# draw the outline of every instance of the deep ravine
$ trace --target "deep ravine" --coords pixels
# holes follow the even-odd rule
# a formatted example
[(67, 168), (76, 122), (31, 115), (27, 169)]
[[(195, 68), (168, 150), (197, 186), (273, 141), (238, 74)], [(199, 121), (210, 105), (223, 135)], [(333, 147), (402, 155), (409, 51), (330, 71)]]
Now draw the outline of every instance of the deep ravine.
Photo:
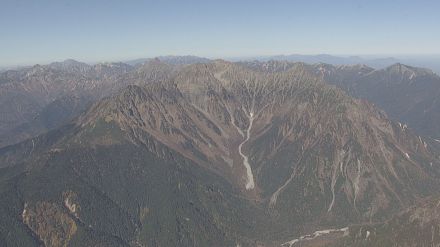
[(245, 187), (248, 190), (254, 189), (255, 185), (252, 170), (250, 165), (248, 156), (245, 155), (242, 150), (243, 145), (250, 139), (250, 132), (252, 128), (253, 122), (255, 118), (254, 113), (251, 111), (248, 116), (247, 114), (246, 114), (249, 120), (249, 125), (246, 131), (246, 136), (245, 140), (239, 145), (238, 150), (240, 155), (243, 159), (243, 165), (245, 166), (246, 170), (247, 181)]

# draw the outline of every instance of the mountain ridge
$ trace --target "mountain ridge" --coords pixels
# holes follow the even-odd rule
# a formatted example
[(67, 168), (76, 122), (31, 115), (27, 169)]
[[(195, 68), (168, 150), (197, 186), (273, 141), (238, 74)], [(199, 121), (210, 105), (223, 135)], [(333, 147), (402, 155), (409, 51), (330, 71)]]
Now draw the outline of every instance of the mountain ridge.
[[(201, 241), (216, 246), (231, 244), (272, 246), (279, 245), (295, 236), (327, 227), (345, 227), (353, 223), (381, 222), (420, 198), (436, 194), (440, 174), (438, 150), (403, 126), (388, 120), (386, 114), (365, 101), (354, 99), (338, 88), (326, 84), (311, 66), (304, 64), (295, 64), (285, 71), (259, 72), (234, 63), (219, 61), (207, 64), (189, 65), (171, 73), (157, 73), (170, 68), (154, 60), (153, 65), (128, 74), (129, 81), (136, 83), (96, 103), (70, 125), (46, 135), (0, 150), (2, 167), (6, 172), (1, 181), (3, 194), (27, 203), (14, 206), (23, 216), (14, 224), (31, 230), (42, 241), (75, 242), (75, 236), (96, 241), (115, 241), (109, 236), (118, 236), (120, 243), (152, 243), (193, 245)], [(112, 212), (126, 230), (115, 232), (106, 226), (111, 218), (95, 219), (90, 209), (91, 191), (105, 194), (93, 202), (103, 206), (110, 197), (112, 203), (106, 214)], [(54, 218), (55, 230), (59, 221), (70, 222), (65, 234), (55, 235), (38, 227), (46, 221), (37, 215), (54, 211), (59, 218)], [(166, 217), (157, 209), (168, 206), (157, 200), (159, 185), (167, 189), (164, 195), (183, 209), (172, 212), (173, 218)], [(149, 181), (144, 178), (151, 173), (158, 177), (152, 180), (156, 182), (145, 187), (140, 194), (128, 199), (122, 191), (136, 189)], [(203, 238), (191, 234), (199, 229), (184, 218), (188, 214), (201, 225), (210, 226)], [(25, 194), (17, 194), (6, 186), (20, 174), (17, 184)], [(163, 232), (153, 232), (163, 227), (173, 229), (172, 239), (165, 240)], [(102, 229), (104, 239), (86, 237), (95, 229)], [(51, 192), (46, 195), (30, 193), (35, 190), (26, 184)], [(199, 199), (202, 206), (196, 211), (192, 202)], [(88, 230), (78, 222), (90, 222), (92, 227)], [(174, 194), (183, 187), (188, 188), (184, 195)], [(69, 215), (61, 214), (60, 208), (70, 210)], [(151, 77), (144, 82), (145, 75), (164, 75)], [(143, 74), (150, 67), (154, 73)], [(131, 180), (120, 172), (131, 174)], [(58, 183), (59, 189), (48, 189)], [(214, 200), (219, 200), (219, 206), (213, 206)], [(221, 213), (223, 219), (218, 218), (215, 212)], [(71, 175), (72, 179), (58, 180)], [(149, 232), (149, 237), (140, 233)]]
[[(54, 246), (67, 245), (101, 244), (111, 246), (174, 245), (190, 246), (203, 245), (279, 246), (297, 239), (311, 238), (310, 243), (333, 237), (346, 243), (359, 240), (352, 237), (360, 226), (370, 227), (384, 222), (421, 198), (438, 196), (440, 184), (440, 149), (402, 124), (388, 119), (387, 114), (368, 101), (354, 98), (336, 85), (330, 85), (326, 77), (334, 75), (344, 83), (348, 79), (378, 73), (365, 66), (308, 65), (303, 63), (270, 62), (266, 65), (258, 63), (234, 63), (218, 60), (205, 64), (199, 63), (176, 67), (157, 60), (153, 60), (110, 81), (109, 93), (68, 124), (40, 136), (0, 149), (0, 194), (14, 203), (0, 203), (1, 225), (9, 225), (13, 228), (0, 228), (0, 243), (12, 244), (18, 237), (32, 246), (38, 241)], [(18, 235), (7, 236), (11, 229)], [(35, 74), (45, 68), (37, 66)], [(38, 227), (46, 224), (51, 230)]]

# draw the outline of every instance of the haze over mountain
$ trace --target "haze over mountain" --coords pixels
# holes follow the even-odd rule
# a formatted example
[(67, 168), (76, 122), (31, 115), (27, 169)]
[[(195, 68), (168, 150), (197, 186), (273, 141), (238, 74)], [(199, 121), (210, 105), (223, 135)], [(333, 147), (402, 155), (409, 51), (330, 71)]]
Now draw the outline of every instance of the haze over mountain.
[(112, 92), (121, 86), (116, 84), (118, 75), (122, 74), (131, 70), (131, 66), (120, 63), (99, 64), (92, 66), (72, 60), (67, 60), (61, 63), (58, 62), (43, 66), (39, 65), (24, 69), (7, 71), (0, 74), (0, 99), (1, 103), (0, 110), (2, 117), (0, 121), (0, 146), (10, 144), (39, 134), (62, 124), (76, 116), (86, 109), (92, 102)]
[[(222, 59), (233, 62), (248, 61), (256, 60), (262, 62), (273, 60), (295, 62), (302, 62), (312, 64), (319, 63), (323, 63), (335, 65), (350, 65), (363, 64), (378, 69), (387, 67), (397, 63), (400, 63), (416, 67), (421, 67), (428, 68), (434, 71), (435, 73), (440, 74), (440, 55), (406, 55), (385, 56), (387, 55), (364, 56), (360, 55), (356, 56), (339, 56), (327, 54), (311, 55), (292, 54), (290, 55), (258, 56), (259, 55), (242, 57), (225, 57), (219, 56), (218, 59)], [(196, 56), (187, 55), (185, 56), (162, 56), (156, 57), (163, 62), (175, 65), (183, 64), (202, 63), (210, 62), (210, 59)], [(139, 65), (155, 58), (138, 58), (140, 59), (127, 60), (126, 63), (132, 66)], [(15, 70), (31, 66), (10, 66), (6, 67), (0, 68), (0, 72), (3, 72), (7, 70)], [(212, 60), (216, 58), (211, 58)]]
[(324, 63), (336, 65), (348, 65), (363, 64), (371, 66), (376, 68), (380, 68), (385, 67), (398, 62), (398, 59), (393, 57), (373, 58), (372, 59), (364, 58), (357, 56), (337, 56), (325, 54), (315, 55), (309, 55), (294, 54), (290, 55), (263, 56), (250, 57), (241, 59), (239, 60), (256, 60), (264, 62), (272, 60), (281, 61), (298, 62), (302, 62), (311, 64), (320, 63)]
[(206, 63), (210, 62), (210, 59), (202, 57), (192, 56), (189, 55), (185, 56), (161, 56), (154, 58), (144, 58), (127, 61), (126, 63), (131, 65), (134, 66), (150, 61), (154, 59), (158, 59), (162, 62), (172, 65), (182, 65), (198, 63)]
[(336, 65), (366, 65), (376, 69), (381, 69), (392, 65), (398, 63), (406, 64), (411, 66), (428, 68), (434, 71), (435, 73), (440, 74), (440, 56), (432, 55), (420, 55), (400, 56), (402, 55), (392, 56), (379, 55), (371, 56), (338, 56), (326, 54), (314, 55), (309, 55), (294, 54), (290, 55), (261, 56), (230, 58), (231, 61), (255, 61), (266, 62), (272, 60), (279, 61), (298, 62), (302, 62), (310, 64), (322, 63)]
[[(321, 73), (328, 81), (337, 85), (344, 89), (354, 96), (367, 99), (386, 111), (391, 117), (415, 129), (421, 134), (437, 139), (440, 139), (440, 130), (437, 123), (440, 121), (440, 115), (438, 101), (440, 94), (440, 77), (428, 69), (419, 68), (408, 66), (399, 63), (380, 70), (375, 70), (363, 67), (339, 67), (317, 66)], [(347, 72), (349, 76), (344, 78)]]

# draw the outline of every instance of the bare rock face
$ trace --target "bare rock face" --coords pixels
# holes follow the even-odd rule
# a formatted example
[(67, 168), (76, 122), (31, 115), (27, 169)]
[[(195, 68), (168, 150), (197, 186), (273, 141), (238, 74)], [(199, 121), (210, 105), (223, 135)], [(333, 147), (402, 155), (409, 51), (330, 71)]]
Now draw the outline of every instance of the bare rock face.
[(60, 208), (55, 204), (47, 202), (38, 202), (34, 205), (25, 204), (22, 215), (23, 221), (44, 244), (45, 246), (58, 247), (67, 246), (70, 240), (77, 230), (77, 226), (74, 220)]
[[(327, 86), (305, 64), (296, 64), (286, 71), (274, 73), (256, 72), (234, 64), (219, 61), (215, 63), (189, 66), (183, 69), (168, 81), (143, 87), (131, 86), (117, 96), (98, 104), (84, 117), (83, 125), (92, 125), (98, 118), (113, 122), (129, 134), (132, 141), (149, 146), (153, 140), (162, 143), (202, 166), (212, 169), (232, 182), (246, 194), (266, 205), (271, 212), (283, 219), (307, 221), (326, 219), (330, 222), (371, 221), (380, 220), (422, 196), (435, 193), (438, 183), (439, 160), (436, 154), (421, 137), (415, 135), (403, 125), (391, 122), (386, 115), (365, 101), (354, 100), (341, 91)], [(149, 150), (156, 150), (153, 144)]]

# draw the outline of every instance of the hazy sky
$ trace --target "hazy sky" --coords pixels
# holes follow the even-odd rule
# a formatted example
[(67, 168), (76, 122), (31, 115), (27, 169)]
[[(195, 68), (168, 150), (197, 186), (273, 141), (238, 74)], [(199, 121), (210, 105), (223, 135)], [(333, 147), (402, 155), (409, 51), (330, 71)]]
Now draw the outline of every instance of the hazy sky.
[(227, 57), (284, 54), (372, 54), (440, 54), (440, 0), (368, 0), (364, 1), (312, 0), (297, 1), (257, 0), (205, 0), (201, 1), (179, 0), (172, 1), (162, 0), (153, 1), (113, 0), (0, 0), (0, 66), (7, 65), (41, 63), (69, 58), (85, 61), (124, 60), (132, 58), (147, 57), (162, 55), (183, 55), (187, 54), (211, 57)]

